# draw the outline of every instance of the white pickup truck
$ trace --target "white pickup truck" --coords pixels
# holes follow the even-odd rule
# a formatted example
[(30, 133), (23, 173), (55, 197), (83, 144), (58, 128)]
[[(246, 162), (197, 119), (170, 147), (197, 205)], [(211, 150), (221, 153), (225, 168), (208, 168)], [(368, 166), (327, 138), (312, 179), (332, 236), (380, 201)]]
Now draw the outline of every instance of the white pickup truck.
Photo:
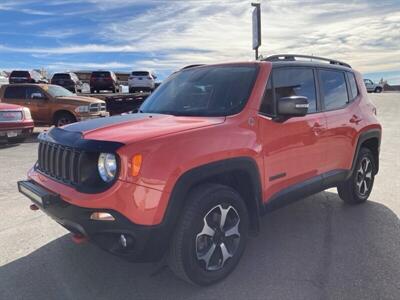
[(383, 85), (374, 83), (372, 80), (368, 79), (364, 79), (364, 81), (367, 91), (370, 92), (381, 93), (383, 90)]

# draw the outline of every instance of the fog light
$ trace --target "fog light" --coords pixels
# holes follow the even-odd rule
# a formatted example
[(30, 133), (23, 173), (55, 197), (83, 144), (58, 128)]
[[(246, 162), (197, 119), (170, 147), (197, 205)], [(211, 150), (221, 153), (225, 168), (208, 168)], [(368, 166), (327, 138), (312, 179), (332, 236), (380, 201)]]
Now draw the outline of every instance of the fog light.
[(104, 221), (115, 221), (115, 219), (111, 214), (104, 212), (95, 212), (91, 214), (90, 218), (91, 220)]

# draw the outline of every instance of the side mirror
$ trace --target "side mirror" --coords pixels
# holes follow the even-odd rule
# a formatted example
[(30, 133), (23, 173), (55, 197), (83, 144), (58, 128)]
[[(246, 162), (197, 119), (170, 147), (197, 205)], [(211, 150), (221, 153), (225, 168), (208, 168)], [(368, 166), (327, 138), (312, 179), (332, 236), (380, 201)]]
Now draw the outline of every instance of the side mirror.
[(307, 114), (309, 106), (308, 99), (307, 97), (301, 96), (291, 96), (289, 97), (283, 97), (279, 99), (278, 104), (278, 115), (281, 116), (287, 117), (304, 116)]
[(45, 98), (45, 96), (43, 94), (39, 93), (32, 93), (31, 95), (31, 99), (37, 99), (44, 100)]

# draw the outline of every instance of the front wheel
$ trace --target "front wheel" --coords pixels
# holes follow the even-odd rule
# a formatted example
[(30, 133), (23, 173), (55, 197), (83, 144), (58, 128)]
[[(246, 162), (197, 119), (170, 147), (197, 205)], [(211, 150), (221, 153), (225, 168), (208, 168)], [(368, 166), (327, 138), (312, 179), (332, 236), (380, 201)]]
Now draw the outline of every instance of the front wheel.
[(367, 148), (361, 148), (358, 156), (355, 168), (350, 178), (344, 182), (338, 185), (337, 189), (340, 197), (343, 201), (349, 204), (359, 204), (365, 202), (368, 198), (372, 190), (374, 181), (376, 167), (375, 163), (374, 158), (371, 151)]
[(57, 114), (54, 120), (54, 125), (57, 127), (61, 127), (68, 124), (76, 122), (76, 120), (74, 116), (72, 114), (68, 113), (61, 113)]
[(240, 195), (232, 188), (216, 184), (204, 184), (193, 190), (189, 196), (181, 219), (177, 227), (171, 242), (168, 260), (170, 267), (176, 275), (187, 282), (202, 285), (209, 285), (224, 279), (237, 265), (244, 251), (248, 235), (249, 220), (246, 206)]

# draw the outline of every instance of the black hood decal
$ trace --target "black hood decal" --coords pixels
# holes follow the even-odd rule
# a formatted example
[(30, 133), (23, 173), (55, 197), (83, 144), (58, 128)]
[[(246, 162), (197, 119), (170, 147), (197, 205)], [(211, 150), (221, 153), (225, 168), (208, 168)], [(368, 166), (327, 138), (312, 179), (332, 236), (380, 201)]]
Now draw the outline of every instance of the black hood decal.
[(119, 148), (124, 145), (123, 143), (108, 141), (104, 141), (85, 139), (82, 138), (82, 133), (80, 132), (68, 131), (62, 128), (52, 127), (49, 131), (41, 133), (38, 137), (39, 142), (58, 144), (68, 147), (77, 149), (89, 152), (100, 152), (113, 153)]
[(84, 133), (82, 132), (93, 130), (99, 128), (108, 126), (124, 122), (136, 120), (147, 119), (154, 114), (140, 113), (136, 113), (134, 114), (129, 114), (109, 117), (103, 118), (98, 118), (76, 123), (71, 124), (64, 127), (65, 132), (66, 131), (79, 132)]

